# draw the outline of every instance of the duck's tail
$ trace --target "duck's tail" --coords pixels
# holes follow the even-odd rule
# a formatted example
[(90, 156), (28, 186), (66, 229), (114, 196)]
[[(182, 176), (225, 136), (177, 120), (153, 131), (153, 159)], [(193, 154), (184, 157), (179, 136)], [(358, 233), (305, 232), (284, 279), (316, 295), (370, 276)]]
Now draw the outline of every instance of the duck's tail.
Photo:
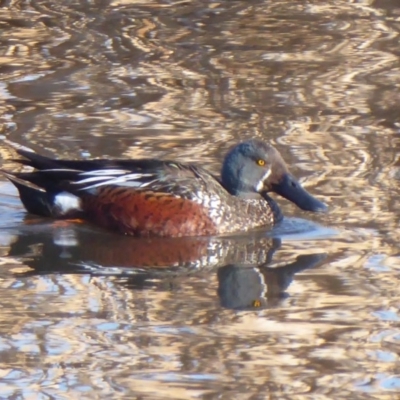
[(54, 209), (54, 196), (52, 196), (45, 190), (39, 187), (28, 181), (19, 178), (15, 175), (7, 171), (1, 170), (4, 176), (10, 180), (18, 190), (20, 198), (23, 204), (27, 211), (33, 214), (49, 217), (54, 215), (53, 207)]
[[(63, 190), (51, 179), (47, 179), (43, 174), (36, 172), (12, 172), (0, 169), (0, 171), (18, 190), (21, 201), (28, 212), (34, 214), (47, 217), (58, 218), (72, 218), (79, 217), (80, 211), (80, 199), (76, 196)], [(28, 148), (4, 139), (5, 143), (14, 149), (16, 153), (25, 158), (10, 160), (20, 164), (29, 166), (39, 170), (57, 168), (57, 161), (38, 154)]]
[(29, 181), (22, 179), (18, 175), (6, 171), (0, 170), (14, 185), (18, 190), (21, 201), (28, 212), (36, 215), (58, 219), (65, 218), (81, 218), (81, 199), (73, 194), (63, 191), (53, 191), (42, 188)]

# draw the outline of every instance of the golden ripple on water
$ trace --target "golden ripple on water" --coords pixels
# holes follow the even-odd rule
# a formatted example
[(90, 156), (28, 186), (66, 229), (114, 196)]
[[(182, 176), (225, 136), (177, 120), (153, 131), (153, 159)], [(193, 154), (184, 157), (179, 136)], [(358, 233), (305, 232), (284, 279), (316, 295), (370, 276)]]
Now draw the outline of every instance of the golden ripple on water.
[[(174, 2), (117, 0), (107, 4), (96, 2), (10, 2), (0, 10), (2, 34), (0, 61), (0, 132), (13, 140), (60, 157), (164, 157), (198, 162), (218, 172), (222, 155), (234, 142), (253, 136), (265, 137), (277, 146), (293, 171), (313, 194), (330, 204), (329, 215), (306, 215), (280, 199), (287, 220), (273, 232), (275, 240), (260, 232), (231, 246), (218, 239), (195, 246), (161, 246), (135, 245), (86, 226), (58, 229), (49, 222), (26, 216), (11, 184), (1, 183), (0, 276), (0, 351), (0, 397), (153, 398), (304, 398), (395, 399), (399, 390), (398, 361), (399, 348), (398, 277), (399, 262), (398, 175), (398, 12), (392, 2), (379, 1), (291, 2)], [(169, 264), (143, 276), (125, 273), (131, 259)], [(233, 262), (239, 254), (252, 264), (242, 268)], [(178, 268), (184, 257), (187, 262), (203, 268)], [(270, 264), (260, 265), (257, 260), (270, 256)], [(2, 160), (11, 157), (0, 144)]]

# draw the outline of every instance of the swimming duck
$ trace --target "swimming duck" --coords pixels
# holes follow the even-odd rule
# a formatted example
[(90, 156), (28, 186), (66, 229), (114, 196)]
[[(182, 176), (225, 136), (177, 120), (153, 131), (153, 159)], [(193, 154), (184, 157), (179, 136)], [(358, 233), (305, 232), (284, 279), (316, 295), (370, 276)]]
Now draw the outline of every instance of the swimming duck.
[(274, 192), (291, 201), (303, 210), (315, 212), (327, 210), (326, 205), (309, 194), (289, 172), (279, 152), (271, 145), (261, 139), (252, 139), (237, 144), (225, 156), (219, 178), (198, 165), (152, 159), (118, 160), (99, 159), (89, 160), (59, 160), (43, 156), (21, 146), (14, 146), (21, 157), (17, 162), (34, 168), (33, 172), (21, 172), (15, 173), (4, 171), (5, 176), (17, 187), (22, 202), (29, 213), (57, 219), (78, 218), (127, 235), (140, 236), (167, 236), (171, 237), (213, 235), (244, 231), (263, 226), (271, 226), (282, 220), (282, 214), (277, 204), (267, 193)]

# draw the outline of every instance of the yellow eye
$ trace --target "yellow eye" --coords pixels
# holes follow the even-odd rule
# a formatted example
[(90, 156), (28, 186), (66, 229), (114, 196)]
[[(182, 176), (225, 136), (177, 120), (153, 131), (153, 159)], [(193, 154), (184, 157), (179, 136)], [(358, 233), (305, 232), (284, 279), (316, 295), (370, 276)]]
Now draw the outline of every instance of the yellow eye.
[(257, 163), (259, 166), (264, 166), (265, 164), (265, 160), (261, 159), (259, 159), (258, 158)]
[(256, 308), (262, 307), (260, 306), (262, 305), (260, 300), (255, 300), (252, 302), (252, 306)]

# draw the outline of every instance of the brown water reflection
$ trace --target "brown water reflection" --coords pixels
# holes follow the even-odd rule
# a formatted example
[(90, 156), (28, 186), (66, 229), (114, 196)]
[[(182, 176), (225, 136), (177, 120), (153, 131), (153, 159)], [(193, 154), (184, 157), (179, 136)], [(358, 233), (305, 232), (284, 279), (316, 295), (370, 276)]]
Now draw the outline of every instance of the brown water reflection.
[(25, 234), (21, 233), (11, 244), (8, 257), (17, 258), (30, 268), (20, 276), (24, 277), (49, 274), (89, 274), (95, 276), (114, 276), (123, 278), (123, 286), (136, 289), (146, 289), (151, 287), (167, 290), (179, 285), (187, 276), (206, 276), (217, 273), (218, 281), (218, 293), (221, 303), (225, 307), (236, 309), (259, 308), (265, 306), (268, 298), (273, 301), (281, 299), (296, 273), (322, 264), (325, 254), (314, 254), (300, 255), (293, 261), (275, 268), (271, 265), (274, 253), (279, 249), (281, 243), (280, 239), (266, 238), (259, 235), (254, 237), (208, 238), (156, 238), (152, 239), (127, 237), (75, 227), (71, 224), (68, 228), (49, 225), (36, 225)]
[[(291, 2), (282, 0), (214, 1), (113, 0), (32, 2), (0, 0), (0, 132), (13, 141), (63, 157), (162, 157), (199, 162), (216, 171), (225, 150), (240, 139), (259, 135), (270, 139), (311, 192), (331, 206), (327, 216), (305, 214), (279, 199), (288, 218), (273, 232), (257, 232), (247, 237), (215, 239), (173, 246), (169, 243), (138, 246), (88, 226), (60, 227), (26, 217), (12, 186), (2, 180), (0, 199), (0, 287), (0, 398), (241, 398), (396, 399), (400, 390), (399, 365), (399, 199), (399, 5), (397, 1), (350, 0)], [(126, 273), (133, 258), (142, 263), (140, 273)], [(2, 161), (9, 157), (5, 148), (0, 145)], [(267, 296), (283, 289), (287, 296)], [(264, 292), (264, 282), (276, 285)]]

